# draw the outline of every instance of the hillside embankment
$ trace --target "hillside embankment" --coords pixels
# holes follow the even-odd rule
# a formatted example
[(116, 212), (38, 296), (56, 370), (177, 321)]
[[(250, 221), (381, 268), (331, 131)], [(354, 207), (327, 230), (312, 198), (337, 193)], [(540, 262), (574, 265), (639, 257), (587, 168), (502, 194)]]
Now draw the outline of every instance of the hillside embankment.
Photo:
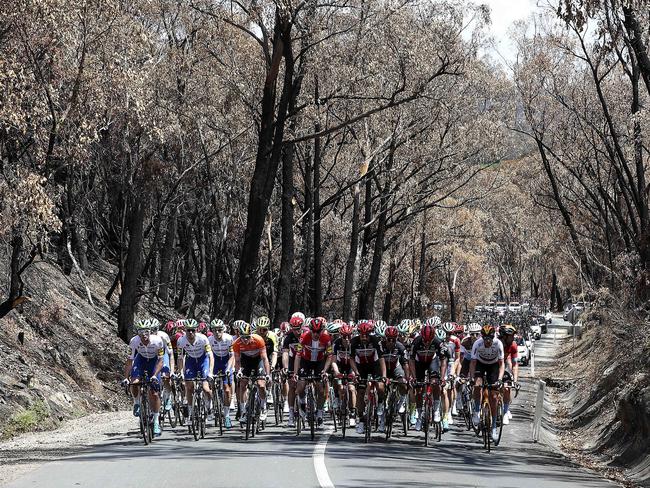
[(633, 486), (650, 487), (650, 328), (646, 318), (637, 313), (598, 304), (583, 316), (582, 336), (574, 342), (570, 339), (561, 342), (557, 365), (545, 370), (542, 375), (546, 382), (554, 412), (550, 422), (563, 450), (574, 460), (588, 467), (598, 469), (611, 478)]

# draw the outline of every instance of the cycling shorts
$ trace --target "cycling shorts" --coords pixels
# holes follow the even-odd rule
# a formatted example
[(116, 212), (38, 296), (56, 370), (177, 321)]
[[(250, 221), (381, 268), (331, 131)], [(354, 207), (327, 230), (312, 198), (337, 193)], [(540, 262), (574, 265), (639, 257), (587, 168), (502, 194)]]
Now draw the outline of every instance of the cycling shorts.
[(472, 360), (463, 358), (462, 361), (460, 375), (462, 377), (467, 377), (469, 373), (470, 363), (471, 365), (471, 361)]
[(204, 354), (198, 358), (194, 358), (190, 356), (185, 356), (184, 372), (184, 376), (186, 380), (190, 380), (198, 378), (207, 378), (210, 372), (209, 369), (209, 358), (208, 354)]
[(266, 374), (266, 370), (264, 366), (264, 360), (260, 357), (251, 358), (241, 355), (241, 363), (242, 373), (244, 377), (265, 376)]
[(298, 376), (300, 378), (304, 378), (308, 376), (320, 376), (324, 368), (325, 360), (319, 361), (309, 361), (301, 358), (299, 367)]
[(475, 377), (483, 376), (484, 373), (487, 380), (487, 384), (494, 384), (498, 380), (499, 368), (499, 363), (487, 364), (477, 361), (476, 368)]
[(429, 362), (429, 364), (423, 362), (417, 361), (415, 363), (415, 376), (417, 382), (423, 382), (425, 379), (425, 374), (427, 370), (430, 372), (430, 377), (435, 376), (439, 377), (440, 373), (440, 360), (437, 356)]
[(170, 357), (168, 353), (169, 352), (165, 352), (163, 358), (163, 366), (161, 370), (161, 373), (163, 377), (169, 377), (170, 373)]
[[(151, 378), (156, 367), (158, 361), (158, 357), (147, 359), (137, 353), (133, 363), (130, 375), (132, 379), (142, 379), (145, 372)], [(160, 373), (156, 376), (160, 379)]]
[(391, 369), (387, 369), (387, 377), (394, 380), (397, 380), (401, 379), (405, 377), (405, 373), (403, 368), (401, 364), (397, 363), (395, 367)]
[(357, 367), (359, 374), (359, 388), (365, 388), (367, 381), (368, 376), (370, 376), (374, 379), (377, 379), (381, 377), (381, 372), (378, 361), (372, 363), (362, 364), (358, 364)]
[(228, 385), (232, 385), (232, 369), (227, 367), (230, 357), (229, 355), (221, 357), (213, 354), (214, 358), (214, 363), (213, 374), (222, 373), (226, 374), (223, 380), (224, 384)]

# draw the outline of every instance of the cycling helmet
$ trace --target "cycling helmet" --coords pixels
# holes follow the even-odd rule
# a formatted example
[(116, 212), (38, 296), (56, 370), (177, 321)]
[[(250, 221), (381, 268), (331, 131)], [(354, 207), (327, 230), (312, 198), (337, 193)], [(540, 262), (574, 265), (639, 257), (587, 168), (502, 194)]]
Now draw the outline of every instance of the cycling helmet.
[(399, 335), (399, 331), (397, 327), (394, 326), (390, 326), (386, 328), (385, 333), (385, 337), (388, 339), (392, 339), (397, 340), (397, 339)]
[(269, 329), (271, 324), (269, 317), (265, 316), (261, 316), (254, 320), (254, 323), (256, 327), (256, 329)]
[(425, 324), (421, 330), (420, 333), (420, 337), (421, 335), (423, 341), (427, 343), (432, 341), (434, 338), (435, 334), (435, 330), (433, 326), (431, 325)]
[(517, 332), (514, 326), (510, 324), (506, 324), (500, 327), (500, 334), (503, 335), (513, 335)]
[(239, 332), (240, 337), (241, 336), (250, 336), (253, 332), (251, 325), (243, 320), (237, 320), (233, 325), (236, 327)]
[(494, 326), (487, 324), (481, 328), (481, 335), (484, 337), (490, 337), (491, 335), (492, 339), (495, 335), (495, 330)]
[(364, 320), (366, 321), (361, 321), (358, 325), (357, 329), (360, 335), (368, 335), (372, 333), (374, 328), (372, 322), (370, 321)]
[(210, 325), (210, 329), (214, 331), (225, 331), (225, 325), (222, 319), (215, 319), (211, 321)]
[(386, 322), (382, 321), (384, 320), (380, 320), (375, 323), (374, 330), (377, 336), (382, 337), (384, 337), (387, 326)]
[(175, 326), (177, 329), (184, 330), (186, 325), (187, 320), (185, 319), (179, 319), (175, 322)]
[(339, 330), (340, 335), (348, 338), (352, 336), (353, 330), (352, 326), (346, 323), (342, 324)]
[(446, 341), (446, 334), (447, 334), (443, 329), (439, 328), (435, 329), (435, 337), (442, 341)]
[(205, 322), (201, 321), (198, 326), (197, 331), (197, 332), (201, 333), (205, 333), (207, 330), (207, 325)]
[(151, 329), (153, 333), (157, 332), (160, 328), (160, 323), (158, 320), (154, 318), (155, 319), (150, 319), (151, 323)]
[(434, 327), (434, 328), (440, 324), (440, 320), (439, 317), (431, 317), (427, 319), (426, 318), (425, 325), (428, 325)]
[(153, 321), (157, 322), (157, 320), (153, 319), (141, 319), (135, 322), (134, 328), (138, 333), (152, 330), (154, 326)]
[(283, 333), (287, 333), (290, 329), (291, 327), (289, 322), (281, 322), (280, 327), (280, 331)]
[(481, 325), (475, 322), (474, 323), (470, 323), (468, 327), (468, 332), (471, 333), (479, 333), (481, 330)]
[(304, 323), (306, 319), (304, 314), (300, 312), (295, 312), (291, 317), (289, 321), (291, 325), (292, 328), (300, 328)]
[(446, 322), (442, 324), (441, 329), (443, 331), (446, 333), (450, 333), (454, 332), (455, 328), (455, 324), (451, 322)]
[(322, 317), (317, 317), (312, 319), (311, 319), (309, 323), (309, 329), (312, 333), (314, 332), (318, 333), (323, 332), (326, 328), (326, 319)]
[(409, 326), (409, 335), (414, 335), (419, 329), (419, 327), (413, 322), (411, 322)]
[(397, 329), (400, 335), (406, 335), (409, 333), (409, 329), (408, 324), (406, 321), (401, 321), (398, 326), (397, 324)]
[(327, 325), (326, 330), (331, 334), (338, 334), (340, 329), (342, 325), (342, 323), (334, 321), (335, 322), (329, 322)]
[(455, 333), (458, 334), (464, 334), (465, 332), (465, 326), (460, 324), (456, 324), (454, 330)]
[(165, 326), (165, 330), (168, 334), (172, 334), (175, 328), (175, 322), (170, 320), (170, 321), (167, 322)]
[(417, 318), (413, 320), (414, 325), (419, 329), (421, 328), (423, 324), (421, 320), (418, 318)]
[(198, 322), (194, 319), (186, 319), (185, 322), (185, 328), (188, 330), (192, 330), (196, 331), (197, 330), (199, 326)]

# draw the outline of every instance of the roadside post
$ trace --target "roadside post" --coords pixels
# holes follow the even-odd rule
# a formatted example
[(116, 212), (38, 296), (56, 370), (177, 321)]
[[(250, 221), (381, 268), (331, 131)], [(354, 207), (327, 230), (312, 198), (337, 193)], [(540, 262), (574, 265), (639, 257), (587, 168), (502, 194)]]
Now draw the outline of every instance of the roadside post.
[(532, 427), (532, 434), (533, 442), (537, 443), (539, 439), (541, 427), (541, 423), (543, 414), (544, 399), (545, 389), (545, 382), (539, 379), (536, 399), (535, 412), (534, 419)]

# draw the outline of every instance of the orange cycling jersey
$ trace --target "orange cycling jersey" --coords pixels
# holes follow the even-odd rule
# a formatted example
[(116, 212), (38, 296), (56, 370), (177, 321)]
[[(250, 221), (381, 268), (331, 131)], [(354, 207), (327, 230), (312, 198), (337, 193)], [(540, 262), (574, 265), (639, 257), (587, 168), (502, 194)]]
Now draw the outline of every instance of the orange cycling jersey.
[(232, 344), (232, 348), (235, 353), (250, 357), (256, 357), (260, 356), (261, 352), (266, 349), (266, 344), (264, 339), (260, 336), (254, 333), (246, 343), (242, 341), (241, 337), (236, 339)]

